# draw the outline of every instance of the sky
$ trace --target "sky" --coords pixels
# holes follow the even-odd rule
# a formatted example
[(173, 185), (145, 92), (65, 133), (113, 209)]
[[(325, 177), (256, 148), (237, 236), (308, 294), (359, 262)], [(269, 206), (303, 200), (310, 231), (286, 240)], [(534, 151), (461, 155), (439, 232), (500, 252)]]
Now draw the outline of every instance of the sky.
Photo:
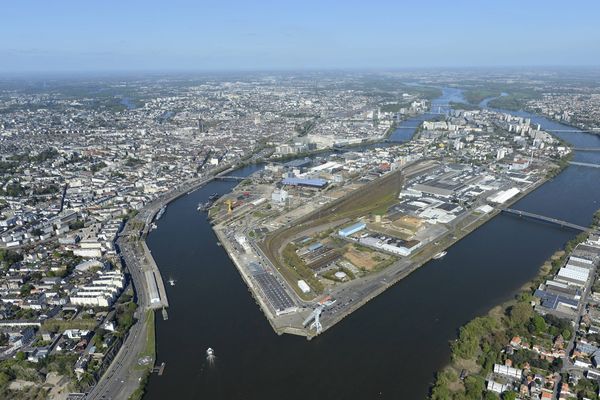
[(374, 0), (232, 1), (74, 0), (19, 0), (2, 2), (0, 23), (0, 72), (139, 71), (299, 70), (310, 69), (396, 69), (430, 67), (552, 66), (600, 66), (599, 1), (510, 0), (448, 1), (386, 1)]

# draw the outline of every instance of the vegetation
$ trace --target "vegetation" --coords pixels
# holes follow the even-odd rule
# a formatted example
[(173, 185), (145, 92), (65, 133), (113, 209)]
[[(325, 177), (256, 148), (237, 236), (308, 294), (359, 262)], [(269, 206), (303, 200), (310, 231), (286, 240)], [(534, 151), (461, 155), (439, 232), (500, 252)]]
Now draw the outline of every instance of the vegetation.
[(295, 126), (295, 130), (298, 135), (298, 137), (306, 136), (313, 128), (316, 124), (317, 122), (317, 118), (316, 118), (304, 122)]
[(0, 188), (0, 196), (16, 197), (20, 197), (26, 194), (27, 189), (20, 184), (21, 183), (16, 182), (12, 182), (8, 184), (7, 184), (4, 189)]
[(116, 306), (116, 320), (117, 330), (118, 336), (123, 336), (135, 322), (134, 313), (137, 308), (137, 304), (133, 301), (129, 301), (125, 303), (121, 303)]
[(0, 249), (0, 263), (4, 263), (8, 266), (9, 266), (15, 263), (23, 260), (23, 256), (20, 254), (12, 250), (2, 249)]
[(149, 380), (150, 374), (150, 370), (148, 367), (148, 369), (141, 379), (140, 382), (139, 386), (132, 394), (129, 398), (129, 400), (141, 400), (143, 397), (145, 393), (147, 384)]
[(107, 164), (102, 161), (91, 165), (91, 172), (94, 173), (95, 173), (101, 170), (107, 166)]
[(45, 331), (56, 333), (56, 332), (63, 331), (67, 329), (72, 329), (93, 330), (97, 323), (94, 319), (88, 319), (78, 318), (73, 320), (58, 320), (54, 319), (50, 320), (46, 320), (42, 325), (42, 329)]
[[(299, 280), (302, 279), (306, 281), (316, 294), (323, 292), (323, 286), (319, 280), (314, 275), (314, 271), (309, 268), (300, 258), (296, 252), (297, 248), (294, 244), (289, 244), (284, 248), (282, 256), (286, 271), (287, 270), (291, 270), (293, 275), (297, 275), (288, 280), (296, 290), (297, 285), (294, 284)], [(297, 289), (298, 293), (301, 294), (303, 293)]]
[(83, 220), (77, 219), (77, 220), (72, 222), (69, 224), (69, 228), (72, 230), (76, 230), (81, 229), (85, 226), (85, 222)]
[(493, 97), (497, 97), (501, 95), (502, 91), (498, 89), (480, 88), (476, 88), (472, 89), (464, 90), (463, 95), (468, 102), (473, 105), (476, 105), (487, 98)]
[(131, 167), (136, 167), (145, 164), (145, 160), (144, 162), (143, 160), (131, 157), (128, 157), (125, 163), (126, 166)]
[(468, 111), (473, 110), (478, 110), (481, 108), (477, 105), (460, 102), (449, 102), (450, 109), (451, 108), (455, 110), (464, 110)]
[(569, 166), (569, 162), (572, 160), (573, 156), (573, 152), (572, 152), (558, 160), (557, 165), (556, 167), (552, 169), (547, 172), (546, 177), (550, 179), (556, 176)]
[[(509, 356), (503, 350), (513, 337), (518, 336), (524, 338), (531, 344), (537, 343), (549, 347), (559, 335), (568, 341), (573, 334), (573, 329), (569, 320), (558, 318), (552, 315), (542, 316), (534, 312), (531, 302), (533, 298), (532, 293), (541, 281), (554, 275), (565, 263), (568, 256), (577, 245), (587, 239), (588, 233), (582, 233), (566, 243), (563, 251), (558, 252), (541, 267), (540, 274), (515, 299), (490, 311), (486, 316), (476, 318), (460, 328), (458, 337), (451, 345), (452, 364), (437, 375), (435, 383), (431, 390), (430, 398), (434, 400), (471, 399), (499, 399), (496, 395), (485, 390), (485, 386), (481, 384), (486, 376), (491, 372), (495, 363), (502, 363), (509, 357), (515, 367), (521, 368), (527, 362), (531, 368), (556, 372), (562, 369), (562, 359), (557, 359), (551, 362), (526, 349), (519, 349)], [(578, 399), (597, 390), (597, 383), (584, 382), (577, 388)], [(461, 370), (469, 365), (469, 376), (462, 382), (458, 379), (457, 372)], [(502, 394), (502, 399), (516, 398), (516, 392), (506, 392)], [(600, 223), (600, 210), (594, 215), (594, 224)]]

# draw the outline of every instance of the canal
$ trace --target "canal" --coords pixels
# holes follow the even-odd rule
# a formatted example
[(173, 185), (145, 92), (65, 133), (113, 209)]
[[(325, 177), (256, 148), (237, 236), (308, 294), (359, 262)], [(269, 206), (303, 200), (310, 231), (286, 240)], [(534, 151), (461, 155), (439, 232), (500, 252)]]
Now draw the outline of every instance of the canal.
[[(512, 297), (522, 285), (535, 276), (542, 262), (577, 233), (570, 230), (501, 214), (452, 247), (444, 259), (430, 262), (360, 309), (321, 336), (309, 341), (301, 337), (275, 334), (215, 236), (204, 215), (196, 211), (196, 205), (215, 192), (223, 194), (232, 189), (234, 182), (215, 181), (171, 204), (148, 241), (164, 279), (174, 278), (175, 286), (167, 286), (170, 306), (168, 322), (157, 317), (157, 362), (167, 362), (164, 376), (151, 376), (144, 399), (304, 399), (308, 397), (320, 399), (421, 399), (426, 397), (435, 372), (449, 361), (449, 341), (455, 338), (459, 327), (474, 317), (485, 313), (492, 307)], [(600, 169), (571, 166), (558, 176), (521, 200), (513, 207), (587, 225), (600, 204)], [(600, 147), (600, 137), (582, 133), (563, 133), (563, 139), (578, 146)], [(402, 127), (415, 126), (428, 116), (422, 116), (403, 122), (390, 139), (397, 141), (409, 140), (413, 131)], [(434, 103), (440, 107), (461, 98), (459, 89), (445, 89), (442, 97)], [(560, 124), (535, 116), (529, 116), (546, 129), (567, 129)], [(205, 350), (214, 347), (217, 358), (214, 365), (207, 364)], [(589, 153), (584, 156), (586, 161), (600, 163), (600, 153)], [(260, 167), (250, 166), (234, 173), (246, 176)]]

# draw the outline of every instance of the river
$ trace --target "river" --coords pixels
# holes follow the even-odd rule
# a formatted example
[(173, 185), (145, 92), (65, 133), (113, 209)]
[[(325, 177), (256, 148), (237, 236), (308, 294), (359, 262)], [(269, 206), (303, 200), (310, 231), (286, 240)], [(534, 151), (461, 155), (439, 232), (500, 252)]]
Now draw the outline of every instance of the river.
[[(151, 376), (144, 399), (304, 399), (308, 397), (320, 399), (425, 399), (435, 373), (449, 361), (450, 351), (448, 342), (456, 337), (457, 329), (466, 322), (513, 296), (523, 284), (535, 276), (542, 262), (577, 233), (567, 229), (505, 215), (498, 216), (452, 247), (444, 259), (430, 262), (360, 309), (321, 336), (309, 341), (301, 337), (275, 334), (216, 238), (204, 216), (196, 212), (196, 205), (214, 192), (226, 193), (234, 186), (234, 182), (215, 181), (171, 204), (148, 241), (164, 279), (174, 278), (177, 285), (167, 287), (170, 305), (168, 322), (157, 317), (157, 362), (167, 362), (164, 376)], [(600, 204), (600, 169), (570, 166), (558, 176), (517, 203), (514, 208), (532, 211), (586, 225)], [(420, 116), (403, 122), (390, 138), (394, 141), (408, 141), (414, 132), (410, 128), (429, 116)], [(583, 133), (565, 133), (560, 136), (572, 144), (600, 147), (600, 138)], [(442, 97), (433, 103), (441, 107), (461, 97), (459, 89), (445, 89)], [(205, 350), (214, 347), (217, 357), (214, 366), (207, 364)], [(575, 156), (600, 164), (600, 152)], [(534, 117), (547, 129), (557, 129), (554, 122)], [(250, 166), (234, 173), (246, 176), (260, 167)]]

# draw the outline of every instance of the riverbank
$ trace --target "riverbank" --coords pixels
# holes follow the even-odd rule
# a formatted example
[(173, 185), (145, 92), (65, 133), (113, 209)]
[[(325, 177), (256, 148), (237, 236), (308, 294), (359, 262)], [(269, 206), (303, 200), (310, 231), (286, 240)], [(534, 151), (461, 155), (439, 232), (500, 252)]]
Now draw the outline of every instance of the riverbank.
[[(559, 269), (565, 265), (568, 258), (577, 245), (587, 240), (589, 233), (581, 233), (569, 241), (541, 265), (536, 276), (522, 286), (513, 298), (494, 307), (485, 314), (470, 321), (460, 328), (458, 338), (451, 343), (451, 362), (438, 373), (430, 394), (430, 400), (473, 398), (498, 399), (492, 391), (485, 389), (485, 383), (492, 370), (493, 365), (497, 363), (504, 364), (502, 352), (507, 345), (519, 346), (515, 341), (535, 342), (535, 336), (531, 337), (532, 331), (539, 336), (553, 332), (552, 340), (558, 336), (567, 341), (576, 334), (570, 324), (552, 317), (544, 317), (534, 312), (534, 292), (545, 280), (552, 279)], [(561, 370), (563, 363), (562, 358), (555, 358), (553, 362), (542, 365), (557, 375)], [(600, 228), (600, 209), (594, 216), (591, 228)], [(535, 366), (538, 361), (530, 360), (530, 365)]]

